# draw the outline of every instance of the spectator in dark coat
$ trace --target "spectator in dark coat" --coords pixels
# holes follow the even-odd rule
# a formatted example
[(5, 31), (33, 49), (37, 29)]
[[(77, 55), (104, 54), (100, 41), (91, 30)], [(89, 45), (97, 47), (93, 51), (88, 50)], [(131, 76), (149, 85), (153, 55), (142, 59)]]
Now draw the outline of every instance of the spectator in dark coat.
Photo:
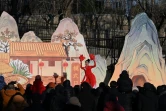
[(43, 93), (42, 96), (43, 99), (42, 100), (44, 101), (47, 95), (48, 94), (49, 94), (52, 89), (55, 89), (55, 83), (53, 82), (49, 82), (51, 83), (47, 84), (46, 89)]
[(106, 100), (107, 102), (108, 97), (107, 96), (109, 93), (110, 88), (107, 86), (106, 85), (98, 100), (97, 109), (97, 111), (103, 111)]
[[(105, 99), (105, 101), (109, 101), (110, 96), (114, 96), (118, 97), (119, 93), (118, 89), (117, 88), (117, 82), (115, 81), (111, 81), (110, 83), (110, 87), (109, 91), (106, 96)], [(105, 104), (105, 103), (104, 102), (104, 104)]]
[(63, 111), (82, 111), (80, 107), (76, 105), (70, 104), (66, 104)]
[(32, 99), (30, 100), (32, 100), (32, 104), (28, 107), (23, 110), (26, 111), (45, 111), (42, 106), (42, 96), (40, 94), (36, 93), (32, 95)]
[(81, 106), (82, 110), (83, 111), (96, 111), (96, 105), (95, 98), (91, 91), (92, 89), (90, 85), (88, 83), (84, 82), (81, 84), (81, 91), (78, 97), (78, 98), (80, 102), (82, 107)]
[(101, 82), (99, 85), (99, 87), (97, 89), (99, 93), (99, 96), (104, 90), (105, 86), (106, 86), (104, 82)]
[(101, 94), (104, 90), (106, 86), (104, 82), (102, 82), (98, 85), (100, 86), (96, 89), (99, 89), (100, 93)]
[(77, 85), (75, 86), (74, 87), (74, 94), (77, 98), (80, 92), (80, 87), (81, 86)]
[(144, 92), (143, 93), (139, 95), (139, 101), (138, 105), (139, 111), (156, 111), (158, 106), (158, 102), (157, 104), (158, 98), (155, 92), (156, 92), (155, 89), (155, 88), (152, 84), (148, 83), (145, 83), (144, 86)]
[(139, 93), (139, 89), (137, 87), (133, 87), (133, 92), (132, 92), (134, 97), (133, 104), (133, 111), (139, 111), (138, 108), (138, 101)]
[(53, 89), (51, 89), (48, 93), (47, 91), (45, 98), (43, 102), (43, 108), (46, 110), (50, 111), (50, 107), (51, 101), (55, 94), (55, 90)]
[(127, 71), (122, 71), (122, 74), (121, 72), (120, 77), (117, 82), (119, 94), (118, 93), (119, 103), (124, 107), (125, 111), (132, 111), (133, 94), (132, 91), (133, 84), (131, 78), (130, 80), (129, 75)]
[(120, 77), (117, 82), (118, 86), (118, 90), (121, 92), (129, 93), (133, 91), (132, 90), (133, 85), (132, 81), (129, 77), (129, 75), (127, 71), (122, 71), (122, 74), (121, 72)]
[(125, 110), (126, 111), (132, 111), (133, 109), (132, 110), (133, 102), (133, 98), (134, 100), (133, 96), (134, 97), (132, 92), (130, 93), (119, 93), (118, 98), (119, 102)]
[(70, 81), (69, 80), (65, 80), (63, 83), (64, 89), (64, 95), (66, 99), (66, 101), (67, 103), (69, 99), (73, 96), (74, 96), (74, 91), (71, 85), (70, 86)]
[(119, 90), (118, 92), (117, 86), (118, 88), (117, 83), (116, 81), (111, 81), (110, 84), (110, 88), (109, 93), (110, 95), (114, 95), (118, 96)]
[(95, 98), (95, 102), (98, 103), (99, 98), (101, 94), (100, 95), (99, 89), (92, 89), (92, 94), (93, 94)]
[(157, 91), (159, 96), (158, 103), (158, 110), (156, 111), (166, 111), (166, 85), (162, 85), (162, 86), (157, 87)]
[(32, 94), (31, 87), (33, 86), (31, 84), (27, 84), (25, 92), (25, 94), (24, 94), (26, 98), (28, 104), (30, 105), (31, 104)]
[(162, 93), (164, 94), (160, 95), (158, 102), (158, 110), (156, 111), (166, 111), (166, 93)]
[(66, 100), (64, 94), (63, 96), (64, 92), (64, 87), (60, 84), (58, 84), (55, 88), (55, 93), (51, 100), (50, 109), (50, 111), (63, 111), (64, 107), (66, 103)]

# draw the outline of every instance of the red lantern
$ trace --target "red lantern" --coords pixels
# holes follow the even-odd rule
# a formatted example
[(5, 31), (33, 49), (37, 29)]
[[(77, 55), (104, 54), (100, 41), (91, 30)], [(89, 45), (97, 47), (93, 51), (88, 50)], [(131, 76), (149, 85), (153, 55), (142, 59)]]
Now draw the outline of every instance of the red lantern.
[(65, 61), (63, 64), (63, 66), (66, 73), (66, 68), (68, 65), (69, 64)]
[(44, 65), (43, 61), (42, 63), (41, 61), (39, 64), (39, 67), (43, 67)]
[(65, 61), (63, 64), (63, 68), (64, 66), (66, 68), (68, 65), (67, 61), (66, 63)]

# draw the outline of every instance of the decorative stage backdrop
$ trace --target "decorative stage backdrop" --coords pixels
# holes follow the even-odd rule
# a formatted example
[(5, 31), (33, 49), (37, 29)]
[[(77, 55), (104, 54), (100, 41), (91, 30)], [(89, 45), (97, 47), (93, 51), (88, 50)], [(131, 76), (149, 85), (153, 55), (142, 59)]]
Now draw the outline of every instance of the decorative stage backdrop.
[[(77, 26), (70, 18), (66, 18), (62, 20), (57, 28), (53, 34), (51, 39), (51, 43), (44, 43), (37, 37), (33, 31), (26, 32), (20, 41), (18, 33), (17, 25), (13, 17), (5, 12), (3, 12), (0, 18), (0, 74), (4, 76), (7, 83), (10, 81), (15, 81), (15, 80), (24, 85), (28, 83), (33, 83), (34, 77), (38, 74), (42, 76), (43, 81), (45, 85), (49, 82), (54, 82), (53, 74), (56, 73), (61, 76), (63, 72), (66, 72), (69, 80), (71, 80), (72, 86), (80, 84), (80, 82), (84, 76), (84, 72), (80, 69), (80, 65), (79, 56), (83, 54), (86, 59), (90, 58), (87, 50), (84, 38), (80, 33)], [(117, 64), (116, 63), (115, 70), (113, 76), (110, 81), (114, 80), (116, 81), (123, 70), (127, 70), (131, 79), (133, 80), (134, 86), (141, 85), (145, 82), (151, 82), (156, 86), (166, 84), (166, 73), (165, 62), (162, 56), (162, 49), (158, 38), (158, 34), (155, 26), (153, 22), (148, 17), (145, 13), (141, 13), (135, 17), (132, 23), (130, 32), (126, 35), (125, 39), (125, 43), (120, 57)], [(95, 75), (97, 80), (97, 84), (104, 81), (106, 73), (107, 67), (106, 60), (99, 55), (95, 56), (97, 66), (92, 71)], [(94, 64), (91, 60), (90, 64), (93, 65)]]
[[(5, 12), (3, 12), (0, 18), (0, 70), (0, 74), (4, 76), (7, 83), (10, 81), (17, 81), (25, 86), (28, 83), (33, 83), (35, 76), (39, 74), (42, 76), (42, 79), (45, 85), (49, 82), (54, 82), (53, 74), (56, 73), (61, 76), (63, 72), (66, 72), (69, 80), (71, 80), (72, 86), (79, 85), (81, 80), (85, 73), (80, 69), (80, 64), (79, 57), (82, 53), (88, 60), (89, 56), (83, 37), (80, 33), (77, 26), (70, 18), (66, 18), (62, 20), (52, 36), (51, 43), (46, 43), (42, 42), (40, 38), (38, 38), (32, 30), (24, 34), (21, 40), (19, 38), (17, 25), (13, 17)], [(97, 64), (96, 68), (93, 69), (93, 73), (95, 73), (98, 84), (104, 80), (106, 73), (107, 68), (106, 61), (99, 55), (95, 56)], [(93, 62), (90, 63), (93, 64)]]

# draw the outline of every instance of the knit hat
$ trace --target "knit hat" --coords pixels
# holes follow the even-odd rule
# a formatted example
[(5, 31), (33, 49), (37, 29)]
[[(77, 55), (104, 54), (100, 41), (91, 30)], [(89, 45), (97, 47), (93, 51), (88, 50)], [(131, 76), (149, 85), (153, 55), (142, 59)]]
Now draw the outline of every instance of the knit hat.
[(77, 97), (71, 97), (69, 100), (69, 104), (75, 105), (81, 107), (81, 103), (79, 101)]
[(6, 84), (4, 80), (4, 77), (2, 76), (0, 76), (0, 90), (3, 89), (3, 88)]
[(110, 83), (110, 87), (117, 87), (117, 82), (115, 81), (111, 81)]
[(55, 88), (55, 84), (52, 82), (51, 81), (48, 85), (49, 88)]
[(145, 90), (154, 91), (155, 88), (153, 84), (146, 82), (148, 83), (144, 83), (144, 88)]
[(134, 87), (133, 86), (132, 91), (138, 91), (140, 90), (136, 87)]

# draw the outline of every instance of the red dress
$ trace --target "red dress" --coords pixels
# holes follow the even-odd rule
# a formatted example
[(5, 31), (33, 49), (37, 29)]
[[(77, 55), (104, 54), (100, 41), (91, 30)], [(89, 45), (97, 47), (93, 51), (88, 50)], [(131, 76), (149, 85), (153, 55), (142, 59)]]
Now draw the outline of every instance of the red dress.
[(94, 66), (88, 66), (82, 67), (82, 62), (81, 65), (81, 70), (82, 68), (85, 72), (85, 75), (82, 82), (86, 82), (90, 84), (92, 88), (93, 87), (96, 85), (96, 79), (94, 75), (91, 70), (92, 68), (96, 67), (96, 63), (94, 60)]

